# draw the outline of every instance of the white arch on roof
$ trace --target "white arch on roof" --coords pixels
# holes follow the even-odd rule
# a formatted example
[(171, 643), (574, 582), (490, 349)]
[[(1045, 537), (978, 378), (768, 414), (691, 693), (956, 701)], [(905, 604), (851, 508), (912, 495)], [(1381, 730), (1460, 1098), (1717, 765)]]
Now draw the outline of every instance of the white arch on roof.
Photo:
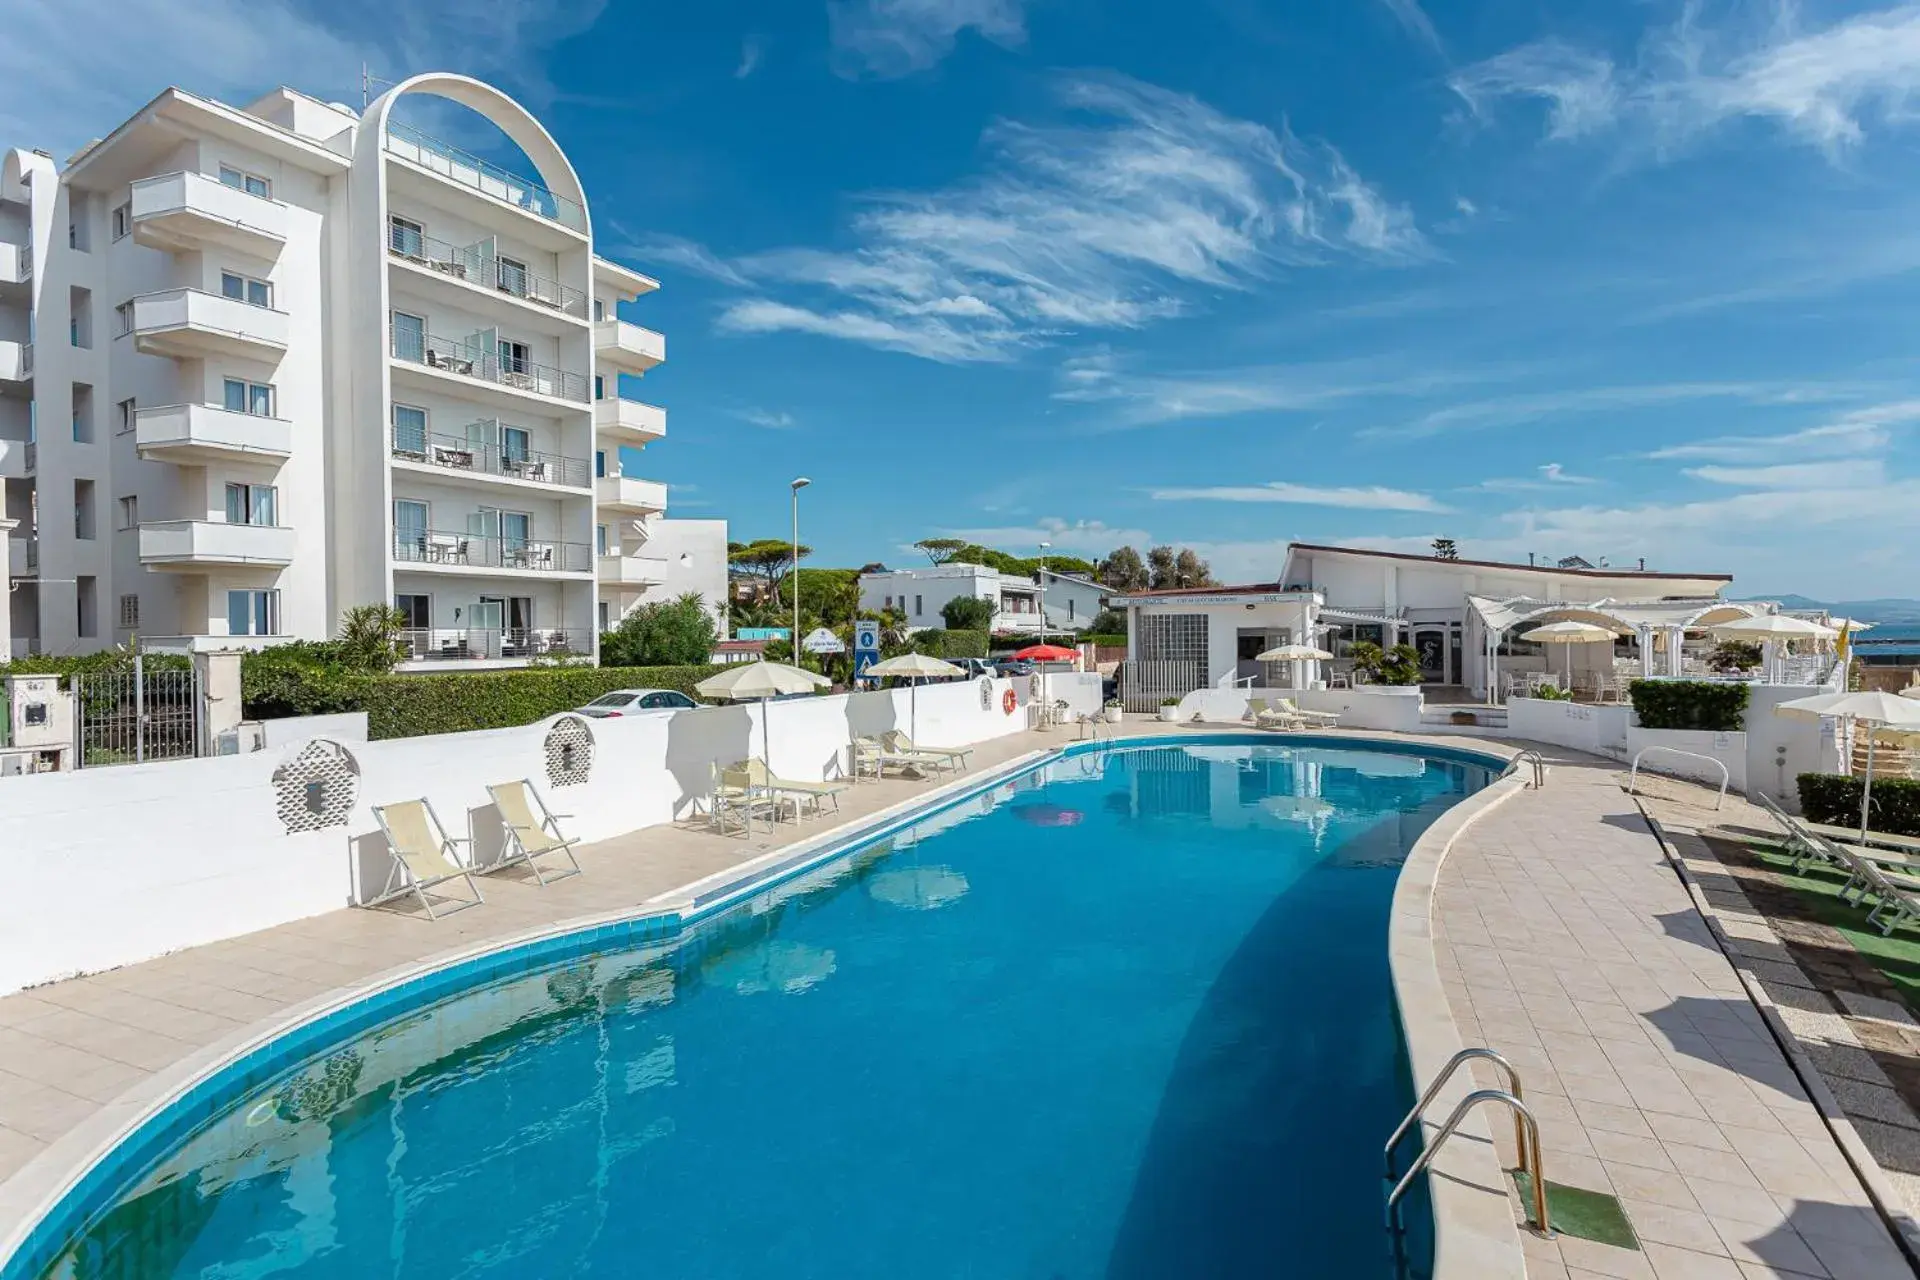
[(583, 233), (591, 235), (591, 217), (583, 188), (570, 161), (546, 129), (525, 107), (497, 88), (471, 77), (445, 72), (432, 72), (413, 76), (388, 90), (369, 106), (361, 119), (362, 143), (368, 142), (368, 133), (376, 149), (385, 135), (393, 107), (401, 97), (411, 94), (438, 96), (471, 108), (501, 129), (523, 151), (545, 188), (576, 203), (582, 211)]

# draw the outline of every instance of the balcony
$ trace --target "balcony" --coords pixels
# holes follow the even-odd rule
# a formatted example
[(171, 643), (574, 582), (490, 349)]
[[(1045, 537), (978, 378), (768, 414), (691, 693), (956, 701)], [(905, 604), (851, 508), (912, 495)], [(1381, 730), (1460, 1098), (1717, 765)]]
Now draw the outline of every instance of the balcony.
[(187, 519), (143, 522), (138, 531), (138, 546), (141, 563), (151, 569), (193, 572), (215, 567), (283, 568), (292, 562), (295, 546), (295, 531), (292, 527)]
[(289, 319), (285, 312), (190, 288), (180, 288), (132, 298), (130, 332), (137, 350), (144, 354), (187, 359), (230, 357), (276, 362), (288, 349)]
[(170, 252), (229, 250), (268, 260), (277, 257), (287, 238), (289, 221), (288, 206), (197, 173), (176, 172), (136, 181), (131, 186), (132, 234), (137, 243)]
[(484, 479), (497, 479), (584, 489), (591, 483), (591, 469), (587, 460), (534, 450), (508, 452), (497, 443), (501, 438), (500, 422), (492, 420), (473, 424), (478, 430), (462, 435), (417, 432), (395, 427), (391, 433), (391, 455), (396, 461)]
[(459, 246), (389, 225), (388, 246), (391, 259), (428, 274), (429, 278), (451, 282), (463, 292), (476, 291), (485, 296), (501, 295), (548, 312), (583, 321), (587, 318), (587, 295), (583, 290), (534, 273), (519, 264), (490, 255), (479, 246)]
[(537, 658), (583, 657), (592, 655), (593, 636), (590, 631), (567, 628), (518, 628), (496, 629), (462, 628), (407, 629), (400, 634), (407, 655), (403, 662), (425, 666), (440, 663), (504, 662)]
[(667, 510), (667, 490), (665, 484), (624, 476), (619, 473), (600, 476), (596, 482), (596, 505), (599, 510), (636, 515), (656, 514)]
[(587, 381), (584, 374), (523, 360), (503, 360), (496, 351), (474, 342), (399, 332), (392, 333), (391, 350), (394, 361), (432, 371), (440, 379), (468, 380), (495, 387), (516, 395), (529, 395), (568, 401), (583, 406), (587, 403)]
[(663, 584), (664, 578), (665, 562), (657, 557), (648, 557), (611, 554), (598, 557), (598, 579), (601, 587), (621, 587), (639, 590)]
[(406, 570), (527, 574), (589, 574), (593, 567), (591, 548), (586, 544), (531, 538), (505, 538), (455, 531), (396, 531), (393, 542), (393, 557), (397, 567)]
[(0, 242), (0, 292), (16, 286), (24, 286), (30, 282), (33, 274), (33, 251), (31, 245)]
[(617, 444), (641, 447), (664, 436), (666, 432), (666, 413), (664, 409), (644, 402), (618, 397), (606, 397), (594, 403), (595, 426), (597, 434)]
[(588, 233), (585, 210), (579, 203), (456, 146), (399, 123), (389, 122), (384, 139), (386, 153), (457, 185), (462, 186), (512, 208), (557, 225), (583, 237)]
[(32, 381), (34, 369), (34, 353), (32, 344), (9, 341), (0, 341), (0, 384), (27, 384)]
[(34, 451), (34, 444), (23, 441), (0, 439), (0, 480), (11, 479), (24, 479), (33, 473), (34, 468), (30, 456)]
[(297, 638), (286, 634), (263, 635), (228, 635), (200, 634), (179, 636), (140, 636), (140, 647), (143, 652), (185, 655), (238, 651), (256, 652)]
[(634, 373), (645, 373), (665, 360), (665, 340), (662, 334), (615, 318), (596, 322), (594, 328), (596, 360), (603, 367)]
[(135, 444), (142, 459), (194, 466), (223, 462), (275, 463), (290, 456), (292, 445), (292, 423), (282, 419), (239, 412), (212, 405), (192, 404), (138, 409), (135, 414)]
[(30, 536), (20, 536), (17, 530), (8, 540), (9, 561), (8, 568), (10, 577), (20, 578), (32, 576), (37, 573), (39, 563), (37, 538)]

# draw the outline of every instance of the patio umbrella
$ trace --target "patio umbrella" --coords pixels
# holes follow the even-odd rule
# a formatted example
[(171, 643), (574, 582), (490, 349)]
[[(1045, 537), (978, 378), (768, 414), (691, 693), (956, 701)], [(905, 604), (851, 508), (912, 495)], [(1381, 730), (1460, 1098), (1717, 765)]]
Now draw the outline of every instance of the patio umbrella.
[[(1593, 624), (1575, 621), (1559, 621), (1541, 626), (1520, 634), (1517, 638), (1540, 643), (1567, 645), (1585, 643), (1612, 642), (1616, 634), (1610, 629)], [(1571, 689), (1571, 650), (1568, 648), (1566, 660), (1568, 685)]]
[(1864, 845), (1869, 828), (1869, 810), (1876, 741), (1874, 730), (1884, 728), (1907, 732), (1920, 732), (1920, 701), (1880, 691), (1858, 691), (1822, 695), (1783, 702), (1776, 707), (1776, 714), (1802, 718), (1836, 718), (1869, 725), (1868, 750), (1861, 807), (1861, 840)]
[(767, 701), (780, 696), (812, 692), (816, 688), (831, 685), (826, 678), (787, 664), (761, 661), (733, 666), (696, 684), (695, 691), (704, 697), (741, 701), (758, 700), (762, 703), (763, 729), (763, 752), (769, 751), (770, 731), (766, 707)]
[(1712, 634), (1719, 638), (1763, 643), (1774, 647), (1769, 649), (1768, 676), (1769, 681), (1775, 678), (1773, 657), (1783, 643), (1798, 639), (1808, 639), (1830, 641), (1837, 639), (1839, 632), (1831, 627), (1788, 615), (1770, 614), (1735, 620), (1711, 628)]
[(865, 674), (877, 677), (900, 677), (912, 679), (910, 735), (917, 740), (917, 689), (920, 678), (965, 676), (964, 669), (936, 658), (917, 653), (908, 653), (884, 660), (868, 668)]
[[(1254, 660), (1258, 662), (1276, 662), (1303, 663), (1307, 661), (1329, 660), (1335, 657), (1332, 653), (1311, 645), (1296, 643), (1289, 643), (1258, 653)], [(1304, 684), (1304, 667), (1294, 666), (1290, 672), (1290, 681), (1293, 688), (1298, 689)]]
[(1019, 661), (1052, 662), (1072, 661), (1079, 657), (1078, 650), (1050, 644), (1036, 644), (1013, 652), (1012, 659)]

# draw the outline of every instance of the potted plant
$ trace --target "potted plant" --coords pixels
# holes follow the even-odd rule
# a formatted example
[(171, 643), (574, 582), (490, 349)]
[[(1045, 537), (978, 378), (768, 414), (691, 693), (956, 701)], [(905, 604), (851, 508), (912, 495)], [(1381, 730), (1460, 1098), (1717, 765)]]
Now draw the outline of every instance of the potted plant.
[(1158, 718), (1164, 722), (1176, 722), (1178, 715), (1179, 698), (1170, 696), (1161, 701)]
[(1104, 719), (1111, 724), (1121, 724), (1123, 720), (1123, 703), (1117, 699), (1104, 703)]

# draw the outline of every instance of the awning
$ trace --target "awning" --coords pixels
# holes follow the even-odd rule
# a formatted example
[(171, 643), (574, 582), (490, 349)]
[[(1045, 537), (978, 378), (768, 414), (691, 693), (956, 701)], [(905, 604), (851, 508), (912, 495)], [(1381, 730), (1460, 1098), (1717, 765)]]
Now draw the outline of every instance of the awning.
[(1737, 616), (1765, 609), (1763, 605), (1742, 604), (1715, 599), (1623, 600), (1609, 598), (1590, 602), (1548, 601), (1522, 597), (1500, 600), (1470, 595), (1467, 602), (1488, 630), (1498, 632), (1549, 614), (1586, 615), (1603, 618), (1627, 630), (1689, 628), (1702, 625), (1699, 620), (1715, 613)]

